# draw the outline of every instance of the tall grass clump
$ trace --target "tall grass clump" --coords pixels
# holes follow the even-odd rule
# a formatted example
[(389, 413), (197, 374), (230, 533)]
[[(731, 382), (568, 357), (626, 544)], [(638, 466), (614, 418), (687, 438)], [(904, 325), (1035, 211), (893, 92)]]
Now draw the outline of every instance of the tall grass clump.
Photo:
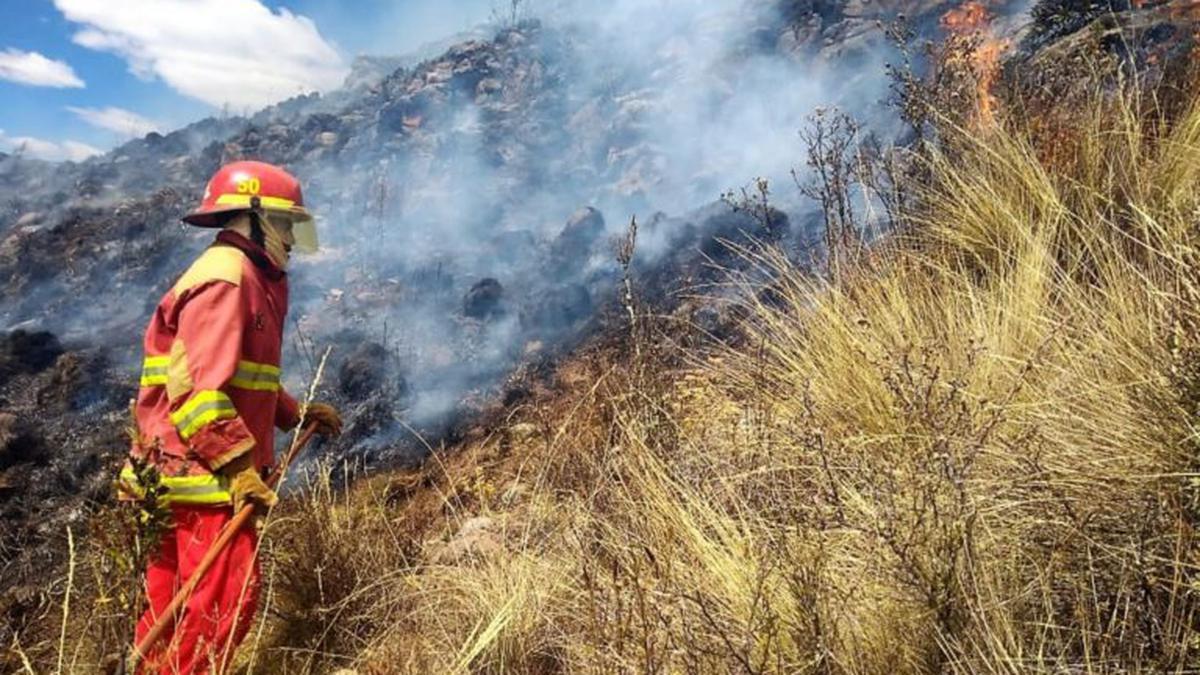
[(762, 454), (744, 480), (713, 476), (732, 496), (724, 517), (753, 512), (764, 542), (791, 536), (819, 562), (824, 594), (788, 618), (790, 624), (813, 612), (827, 624), (819, 659), (836, 670), (929, 672), (1176, 671), (1200, 664), (1196, 631), (1194, 377), (1196, 300), (1197, 169), (1200, 165), (1200, 111), (1194, 107), (1173, 121), (1156, 117), (1152, 105), (1129, 94), (1099, 98), (1079, 129), (1068, 163), (1046, 165), (1026, 136), (1009, 127), (954, 133), (927, 157), (930, 182), (918, 188), (913, 224), (854, 274), (831, 284), (798, 275), (778, 254), (756, 256), (776, 279), (768, 303), (749, 292), (745, 344), (702, 371), (708, 391), (728, 413), (721, 426), (744, 429), (750, 439), (721, 435), (694, 448), (696, 457), (729, 457), (731, 447), (757, 443)]
[[(294, 571), (324, 565), (331, 550), (346, 569), (368, 570), (345, 597), (365, 600), (349, 630), (338, 615), (270, 617), (260, 656), (298, 653), (287, 622), (305, 624), (306, 647), (339, 657), (303, 660), (310, 672), (345, 663), (366, 672), (579, 673), (649, 672), (864, 673), (1190, 672), (1200, 666), (1195, 525), (1200, 512), (1195, 424), (1200, 408), (1200, 297), (1196, 249), (1200, 208), (1200, 107), (1168, 116), (1148, 97), (1112, 91), (1096, 97), (1048, 153), (1017, 120), (965, 130), (949, 126), (912, 162), (922, 181), (907, 186), (904, 226), (823, 278), (801, 271), (778, 249), (746, 250), (748, 271), (729, 315), (739, 317), (734, 340), (702, 350), (677, 346), (678, 320), (638, 316), (639, 328), (560, 365), (551, 388), (511, 412), (512, 418), (413, 475), (377, 476), (337, 499), (311, 501), (283, 523)], [(389, 537), (326, 536), (308, 531), (329, 508), (400, 530)], [(296, 573), (275, 588), (283, 607), (311, 593), (312, 579)], [(380, 558), (379, 546), (412, 550), (412, 556)], [(469, 532), (487, 531), (486, 545), (462, 545)]]

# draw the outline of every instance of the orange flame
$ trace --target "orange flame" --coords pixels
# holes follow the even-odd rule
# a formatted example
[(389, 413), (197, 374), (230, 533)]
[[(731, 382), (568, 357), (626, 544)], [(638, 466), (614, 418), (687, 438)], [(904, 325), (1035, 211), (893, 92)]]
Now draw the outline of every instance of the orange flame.
[(998, 78), (1002, 57), (1011, 44), (1010, 40), (996, 37), (992, 27), (993, 14), (980, 0), (968, 0), (962, 4), (947, 11), (941, 18), (941, 25), (949, 33), (958, 39), (971, 41), (974, 45), (969, 56), (976, 83), (977, 121), (990, 122), (994, 119), (997, 103), (993, 88)]
[(966, 34), (972, 32), (981, 31), (987, 28), (991, 21), (991, 15), (988, 9), (980, 2), (976, 0), (969, 0), (958, 7), (948, 10), (941, 19), (942, 26), (947, 30), (956, 34)]

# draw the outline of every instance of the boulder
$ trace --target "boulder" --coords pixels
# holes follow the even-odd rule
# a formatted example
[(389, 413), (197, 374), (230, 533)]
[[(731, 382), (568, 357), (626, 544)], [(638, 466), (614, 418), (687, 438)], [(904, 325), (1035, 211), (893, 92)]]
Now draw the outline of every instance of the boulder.
[(555, 241), (553, 247), (553, 252), (556, 258), (575, 259), (584, 258), (591, 249), (594, 243), (603, 236), (605, 229), (605, 221), (602, 214), (595, 207), (588, 206), (578, 210), (572, 214)]
[(458, 532), (442, 547), (436, 551), (432, 557), (436, 562), (444, 564), (454, 564), (476, 559), (492, 558), (500, 554), (504, 548), (501, 536), (495, 531), (499, 528), (493, 519), (485, 516), (478, 516), (469, 519), (463, 523)]
[(502, 303), (504, 289), (497, 279), (488, 277), (476, 282), (465, 295), (463, 301), (463, 312), (465, 316), (477, 319), (486, 319), (501, 314), (503, 310)]
[(388, 363), (388, 352), (383, 346), (375, 342), (362, 342), (342, 362), (338, 371), (338, 390), (351, 401), (362, 401), (383, 387)]
[(6, 412), (0, 412), (0, 471), (19, 464), (32, 463), (43, 463), (46, 458), (46, 449), (41, 439), (36, 436), (29, 422), (12, 413)]
[(0, 338), (0, 374), (9, 375), (16, 373), (37, 373), (51, 366), (65, 352), (56, 335), (47, 331), (28, 331), (17, 329)]

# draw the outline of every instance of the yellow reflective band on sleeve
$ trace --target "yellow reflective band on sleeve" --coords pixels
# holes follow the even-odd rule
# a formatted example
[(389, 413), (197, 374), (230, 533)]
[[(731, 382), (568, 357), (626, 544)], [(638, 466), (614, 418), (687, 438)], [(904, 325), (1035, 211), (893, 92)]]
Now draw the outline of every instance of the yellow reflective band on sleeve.
[[(223, 476), (211, 474), (174, 477), (160, 477), (160, 485), (166, 490), (158, 499), (158, 503), (198, 505), (223, 505), (231, 502), (228, 479)], [(127, 466), (121, 471), (119, 480), (122, 488), (137, 498), (144, 497), (145, 491), (133, 469)]]
[(280, 387), (279, 383), (280, 371), (278, 366), (247, 361), (240, 361), (234, 376), (230, 382), (231, 386), (243, 389), (263, 391), (278, 391)]
[(145, 357), (140, 380), (140, 386), (144, 387), (159, 386), (167, 384), (167, 374), (170, 358), (169, 356)]
[[(219, 196), (216, 200), (216, 205), (223, 205), (242, 206), (249, 207), (251, 204), (252, 195), (246, 194), (227, 193)], [(295, 202), (284, 198), (267, 196), (258, 196), (259, 202), (263, 208), (287, 210), (295, 207)]]
[(193, 394), (180, 408), (172, 412), (170, 417), (183, 441), (188, 439), (204, 426), (216, 420), (233, 418), (237, 416), (236, 408), (226, 394), (217, 390), (202, 390)]

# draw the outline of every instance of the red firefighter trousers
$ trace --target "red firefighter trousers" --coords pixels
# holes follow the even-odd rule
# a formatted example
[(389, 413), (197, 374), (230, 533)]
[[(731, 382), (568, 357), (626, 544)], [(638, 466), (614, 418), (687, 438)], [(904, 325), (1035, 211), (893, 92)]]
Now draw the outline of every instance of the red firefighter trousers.
[[(174, 624), (147, 656), (142, 672), (168, 674), (219, 673), (229, 668), (233, 651), (246, 635), (257, 607), (259, 580), (256, 534), (253, 527), (244, 527), (233, 538), (198, 584)], [(158, 554), (151, 558), (146, 573), (146, 585), (149, 607), (138, 623), (136, 634), (138, 641), (147, 633), (178, 590), (191, 575), (224, 526), (233, 516), (231, 507), (204, 507), (176, 505), (172, 507), (174, 527), (164, 534)]]

